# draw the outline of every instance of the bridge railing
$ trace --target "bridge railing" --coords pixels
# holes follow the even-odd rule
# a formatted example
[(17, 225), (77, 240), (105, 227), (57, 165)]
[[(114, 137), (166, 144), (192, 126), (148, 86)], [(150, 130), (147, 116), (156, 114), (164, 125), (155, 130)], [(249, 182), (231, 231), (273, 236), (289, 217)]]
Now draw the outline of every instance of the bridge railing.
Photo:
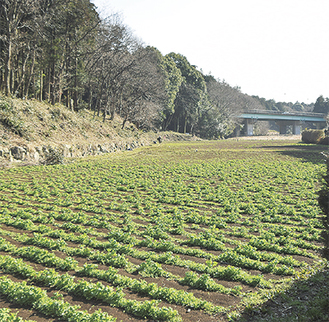
[(290, 115), (297, 116), (324, 117), (327, 115), (323, 113), (304, 112), (286, 112), (271, 110), (261, 110), (253, 109), (251, 110), (245, 110), (244, 113), (246, 114), (250, 113), (251, 114), (258, 114), (277, 115)]

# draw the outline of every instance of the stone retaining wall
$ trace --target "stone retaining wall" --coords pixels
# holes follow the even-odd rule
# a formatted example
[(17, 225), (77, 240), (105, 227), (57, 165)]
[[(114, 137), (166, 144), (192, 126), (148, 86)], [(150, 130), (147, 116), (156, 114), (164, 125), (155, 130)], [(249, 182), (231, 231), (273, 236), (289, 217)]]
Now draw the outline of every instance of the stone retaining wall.
[(145, 136), (125, 138), (122, 137), (113, 139), (106, 142), (94, 143), (87, 143), (89, 142), (66, 144), (68, 143), (56, 144), (52, 142), (41, 144), (25, 143), (20, 144), (7, 142), (6, 146), (0, 144), (0, 166), (13, 162), (21, 162), (31, 164), (43, 164), (43, 163), (49, 154), (49, 146), (53, 150), (59, 151), (64, 158), (79, 158), (89, 156), (93, 156), (120, 151), (130, 151), (136, 148), (149, 145), (158, 144), (162, 142), (191, 141), (200, 140), (199, 138), (186, 134), (171, 132), (164, 132), (160, 133), (146, 133)]
[(21, 146), (17, 145), (7, 146), (0, 146), (0, 165), (2, 161), (8, 162), (19, 162), (23, 161), (37, 163), (42, 162), (46, 157), (49, 151), (49, 147), (50, 147), (61, 152), (64, 158), (70, 158), (92, 156), (119, 151), (132, 150), (139, 147), (150, 144), (149, 142), (133, 141), (127, 142), (123, 142), (110, 143), (88, 144), (62, 144), (56, 145), (54, 144), (38, 146), (28, 145)]

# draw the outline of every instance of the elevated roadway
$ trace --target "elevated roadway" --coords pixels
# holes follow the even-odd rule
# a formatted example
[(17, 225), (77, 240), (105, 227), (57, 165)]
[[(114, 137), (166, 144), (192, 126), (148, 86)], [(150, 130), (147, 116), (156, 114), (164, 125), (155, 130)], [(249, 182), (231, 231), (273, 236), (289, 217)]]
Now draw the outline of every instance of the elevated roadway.
[(287, 134), (287, 126), (292, 126), (293, 134), (298, 135), (301, 133), (301, 126), (303, 122), (311, 122), (316, 124), (317, 128), (322, 128), (326, 127), (326, 114), (316, 113), (294, 112), (282, 112), (266, 110), (250, 110), (244, 112), (237, 117), (245, 121), (246, 129), (246, 135), (251, 136), (253, 135), (253, 126), (256, 121), (275, 121), (279, 125), (280, 129), (280, 134)]

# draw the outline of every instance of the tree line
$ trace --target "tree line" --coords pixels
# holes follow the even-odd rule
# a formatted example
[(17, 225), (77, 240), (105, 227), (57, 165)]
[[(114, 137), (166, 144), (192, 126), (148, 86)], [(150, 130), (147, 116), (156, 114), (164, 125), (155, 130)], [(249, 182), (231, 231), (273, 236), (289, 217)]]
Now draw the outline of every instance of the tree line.
[(94, 111), (94, 114), (110, 120), (117, 114), (121, 115), (123, 128), (128, 120), (140, 128), (167, 130), (195, 134), (205, 138), (225, 137), (231, 134), (238, 123), (235, 117), (244, 109), (264, 109), (261, 99), (243, 94), (238, 87), (232, 87), (224, 81), (215, 78), (211, 75), (205, 75), (189, 62), (185, 56), (174, 52), (164, 55), (154, 47), (144, 46), (121, 20), (119, 16), (114, 14), (106, 19), (101, 19), (94, 5), (88, 0), (0, 0), (0, 91), (9, 96), (26, 99), (36, 99), (54, 104), (60, 103), (75, 111), (85, 108)]

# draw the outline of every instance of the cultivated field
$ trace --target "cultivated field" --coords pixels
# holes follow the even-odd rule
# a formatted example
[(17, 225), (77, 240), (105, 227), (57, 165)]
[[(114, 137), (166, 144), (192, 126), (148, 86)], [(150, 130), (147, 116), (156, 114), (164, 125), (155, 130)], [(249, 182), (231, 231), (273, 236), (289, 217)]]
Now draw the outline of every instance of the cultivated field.
[(317, 201), (319, 174), (325, 170), (320, 152), (323, 147), (301, 144), (296, 141), (264, 140), (227, 140), (214, 142), (167, 143), (59, 166), (24, 167), (0, 171), (0, 304), (0, 321), (14, 321), (15, 314), (25, 320), (42, 321), (173, 321), (227, 321), (239, 317), (239, 313), (250, 314), (261, 310), (266, 302), (288, 290), (295, 283), (318, 272), (323, 264), (319, 255), (321, 226)]

